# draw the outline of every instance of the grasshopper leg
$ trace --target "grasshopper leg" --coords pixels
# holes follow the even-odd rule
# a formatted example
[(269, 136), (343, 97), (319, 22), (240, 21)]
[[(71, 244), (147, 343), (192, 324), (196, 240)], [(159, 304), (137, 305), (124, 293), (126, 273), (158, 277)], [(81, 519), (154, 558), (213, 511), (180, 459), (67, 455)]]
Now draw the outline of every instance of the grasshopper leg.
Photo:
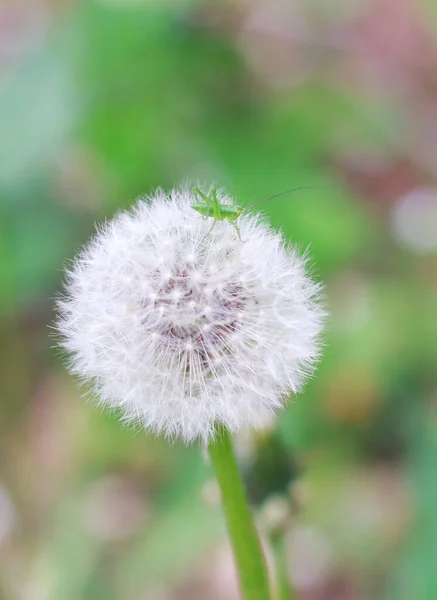
[(230, 220), (231, 225), (232, 224), (236, 231), (239, 239), (242, 243), (243, 241), (241, 237), (241, 234), (238, 226), (234, 220)]
[(208, 232), (208, 234), (210, 234), (215, 226), (217, 222), (217, 219), (214, 219), (214, 220), (211, 227), (210, 228)]
[(194, 194), (198, 196), (205, 201), (206, 204), (210, 206), (214, 205), (214, 201), (203, 193), (201, 191), (199, 188), (195, 187), (193, 190)]

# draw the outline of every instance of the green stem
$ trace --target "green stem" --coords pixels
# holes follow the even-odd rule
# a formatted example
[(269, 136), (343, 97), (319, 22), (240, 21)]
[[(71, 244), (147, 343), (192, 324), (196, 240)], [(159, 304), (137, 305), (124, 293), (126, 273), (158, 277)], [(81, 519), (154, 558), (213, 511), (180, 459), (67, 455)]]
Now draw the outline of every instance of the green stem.
[(254, 524), (243, 484), (233, 451), (229, 432), (224, 428), (220, 428), (217, 432), (215, 439), (209, 444), (209, 452), (221, 492), (222, 502), (237, 568), (243, 600), (270, 600), (269, 584), (266, 566), (257, 532)]
[(295, 600), (295, 595), (290, 583), (287, 571), (285, 556), (285, 544), (284, 535), (280, 532), (272, 541), (272, 545), (275, 559), (276, 571), (276, 596), (277, 600)]

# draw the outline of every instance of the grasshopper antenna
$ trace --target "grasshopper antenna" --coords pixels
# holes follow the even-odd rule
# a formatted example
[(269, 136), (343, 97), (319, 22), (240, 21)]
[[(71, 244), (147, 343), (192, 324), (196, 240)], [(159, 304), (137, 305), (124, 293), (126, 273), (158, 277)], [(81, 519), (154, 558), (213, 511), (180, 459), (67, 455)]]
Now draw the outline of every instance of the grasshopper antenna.
[(299, 187), (293, 188), (273, 195), (256, 202), (248, 206), (243, 208), (244, 211), (248, 210), (271, 200), (284, 195), (290, 193), (297, 191), (308, 189), (315, 189), (310, 186), (301, 186)]

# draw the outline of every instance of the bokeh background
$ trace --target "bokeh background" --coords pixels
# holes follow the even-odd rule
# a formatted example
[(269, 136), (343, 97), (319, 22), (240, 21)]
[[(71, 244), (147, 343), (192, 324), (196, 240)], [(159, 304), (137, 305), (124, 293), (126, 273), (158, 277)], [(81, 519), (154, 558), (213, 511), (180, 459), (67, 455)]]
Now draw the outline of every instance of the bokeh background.
[(117, 416), (102, 412), (83, 398), (74, 380), (68, 376), (50, 337), (54, 298), (60, 288), (64, 266), (93, 231), (93, 224), (132, 204), (138, 195), (189, 180), (208, 184), (214, 180), (231, 191), (243, 205), (299, 185), (312, 188), (276, 199), (259, 208), (302, 249), (310, 248), (316, 278), (324, 280), (330, 314), (324, 357), (317, 375), (268, 430), (257, 436), (243, 433), (237, 440), (239, 456), (269, 556), (277, 556), (278, 598), (304, 600), (434, 600), (437, 596), (437, 12), (434, 0), (230, 0), (226, 2), (129, 0), (38, 0), (3, 2), (0, 12), (0, 600), (232, 600), (238, 597), (230, 552), (212, 475), (198, 447), (184, 448), (120, 426)]

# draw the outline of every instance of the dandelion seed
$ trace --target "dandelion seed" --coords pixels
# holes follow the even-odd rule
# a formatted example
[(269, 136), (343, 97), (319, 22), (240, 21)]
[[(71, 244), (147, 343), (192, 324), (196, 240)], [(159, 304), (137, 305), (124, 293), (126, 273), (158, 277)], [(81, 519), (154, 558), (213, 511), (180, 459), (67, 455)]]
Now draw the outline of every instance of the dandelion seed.
[[(238, 226), (243, 243), (227, 221), (217, 222), (214, 228), (192, 208), (195, 199), (188, 189), (160, 192), (137, 203), (131, 211), (122, 212), (100, 229), (76, 260), (68, 276), (65, 293), (58, 303), (59, 315), (57, 325), (62, 345), (69, 353), (71, 370), (85, 380), (91, 381), (101, 402), (110, 407), (121, 409), (125, 419), (172, 438), (179, 437), (188, 442), (198, 438), (208, 443), (220, 424), (233, 431), (245, 426), (260, 427), (286, 400), (291, 392), (299, 392), (318, 359), (323, 312), (319, 302), (320, 287), (308, 277), (305, 259), (285, 243), (282, 235), (274, 231), (258, 217), (247, 213), (240, 215)], [(220, 202), (232, 202), (222, 192)]]

